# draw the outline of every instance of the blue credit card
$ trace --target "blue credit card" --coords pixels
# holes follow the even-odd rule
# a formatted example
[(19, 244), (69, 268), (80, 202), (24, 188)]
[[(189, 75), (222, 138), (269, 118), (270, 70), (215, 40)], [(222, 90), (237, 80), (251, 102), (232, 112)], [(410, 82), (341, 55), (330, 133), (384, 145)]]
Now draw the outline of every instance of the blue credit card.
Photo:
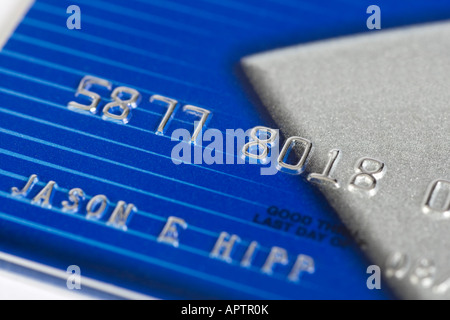
[[(319, 193), (298, 176), (281, 173), (261, 174), (270, 164), (242, 163), (237, 142), (230, 147), (234, 130), (273, 125), (247, 86), (239, 67), (239, 60), (246, 55), (283, 46), (359, 32), (368, 32), (366, 25), (368, 1), (334, 1), (254, 0), (239, 1), (231, 0), (135, 0), (95, 1), (36, 0), (0, 53), (0, 251), (62, 270), (77, 265), (82, 276), (136, 292), (163, 298), (297, 299), (339, 298), (381, 299), (390, 297), (389, 289), (369, 290), (367, 286), (367, 262), (356, 243)], [(378, 1), (383, 13), (382, 28), (441, 19), (448, 3), (422, 1)], [(213, 128), (213, 139), (204, 133)], [(174, 149), (181, 159), (174, 159)]]

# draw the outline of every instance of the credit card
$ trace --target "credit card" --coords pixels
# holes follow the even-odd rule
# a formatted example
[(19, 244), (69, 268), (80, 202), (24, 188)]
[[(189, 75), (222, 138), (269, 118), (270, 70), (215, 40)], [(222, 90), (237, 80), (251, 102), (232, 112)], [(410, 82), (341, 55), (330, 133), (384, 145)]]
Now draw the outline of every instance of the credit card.
[[(358, 1), (327, 1), (320, 4), (307, 1), (233, 1), (202, 0), (187, 2), (179, 0), (162, 1), (138, 0), (92, 1), (36, 0), (0, 52), (0, 238), (3, 265), (14, 266), (44, 279), (55, 278), (58, 287), (71, 292), (100, 291), (111, 297), (138, 298), (278, 299), (384, 299), (392, 297), (384, 281), (380, 288), (368, 285), (369, 263), (361, 252), (357, 234), (351, 234), (344, 226), (322, 194), (300, 176), (285, 174), (276, 168), (275, 154), (267, 151), (266, 146), (281, 142), (275, 124), (251, 90), (239, 65), (240, 59), (251, 54), (298, 43), (366, 31), (367, 6)], [(418, 1), (406, 6), (387, 4), (386, 27), (442, 18), (442, 4)], [(254, 144), (255, 138), (266, 141), (263, 145)]]

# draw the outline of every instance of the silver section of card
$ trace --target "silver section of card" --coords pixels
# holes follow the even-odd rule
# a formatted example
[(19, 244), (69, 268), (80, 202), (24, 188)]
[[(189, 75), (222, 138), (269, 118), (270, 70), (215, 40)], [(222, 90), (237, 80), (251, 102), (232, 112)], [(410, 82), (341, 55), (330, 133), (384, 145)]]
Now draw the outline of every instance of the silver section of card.
[[(282, 49), (243, 58), (242, 66), (256, 92), (285, 137), (299, 136), (312, 141), (314, 148), (303, 175), (306, 179), (312, 173), (322, 173), (330, 163), (330, 154), (340, 153), (334, 162), (328, 181), (337, 180), (335, 184), (327, 183), (327, 179), (308, 179), (317, 185), (361, 244), (374, 264), (379, 265), (386, 279), (400, 297), (416, 299), (431, 298), (450, 299), (450, 156), (450, 22), (440, 22), (388, 30), (372, 31), (358, 35), (326, 40)], [(377, 181), (374, 187), (370, 177), (361, 175), (366, 170)]]

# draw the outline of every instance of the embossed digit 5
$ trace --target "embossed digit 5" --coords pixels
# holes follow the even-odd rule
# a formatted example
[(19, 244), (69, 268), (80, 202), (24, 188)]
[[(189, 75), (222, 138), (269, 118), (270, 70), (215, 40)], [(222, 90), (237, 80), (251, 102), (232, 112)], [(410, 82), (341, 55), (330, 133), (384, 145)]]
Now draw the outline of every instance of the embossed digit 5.
[(90, 105), (84, 105), (74, 101), (69, 102), (68, 105), (69, 109), (76, 111), (87, 111), (93, 114), (97, 113), (97, 107), (101, 99), (100, 95), (94, 92), (88, 91), (92, 85), (97, 85), (105, 87), (109, 90), (112, 90), (112, 85), (109, 81), (91, 76), (85, 76), (80, 82), (77, 91), (75, 94), (76, 98), (80, 95), (89, 97), (92, 101)]

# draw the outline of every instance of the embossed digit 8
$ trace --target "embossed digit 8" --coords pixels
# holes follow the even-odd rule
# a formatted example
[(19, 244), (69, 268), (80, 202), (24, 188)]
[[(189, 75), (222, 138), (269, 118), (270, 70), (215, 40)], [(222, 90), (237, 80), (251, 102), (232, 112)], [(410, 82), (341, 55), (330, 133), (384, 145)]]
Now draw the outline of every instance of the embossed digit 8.
[[(245, 144), (242, 149), (242, 153), (245, 158), (250, 158), (258, 160), (262, 162), (268, 157), (269, 151), (269, 147), (273, 146), (276, 140), (279, 131), (267, 127), (261, 126), (257, 126), (252, 129), (250, 133), (250, 137), (251, 141)], [(257, 152), (256, 154), (249, 152), (249, 149), (255, 146), (259, 147), (257, 149), (262, 149), (262, 153)], [(265, 132), (267, 136), (264, 140), (257, 136), (259, 131)]]
[[(136, 108), (140, 100), (140, 93), (136, 90), (131, 88), (125, 87), (118, 87), (112, 92), (111, 97), (114, 101), (107, 104), (105, 106), (103, 109), (103, 115), (102, 117), (106, 120), (112, 120), (122, 122), (127, 124), (131, 117), (131, 109)], [(125, 93), (131, 97), (128, 99), (124, 100), (119, 96)], [(120, 109), (120, 115), (115, 113)]]

